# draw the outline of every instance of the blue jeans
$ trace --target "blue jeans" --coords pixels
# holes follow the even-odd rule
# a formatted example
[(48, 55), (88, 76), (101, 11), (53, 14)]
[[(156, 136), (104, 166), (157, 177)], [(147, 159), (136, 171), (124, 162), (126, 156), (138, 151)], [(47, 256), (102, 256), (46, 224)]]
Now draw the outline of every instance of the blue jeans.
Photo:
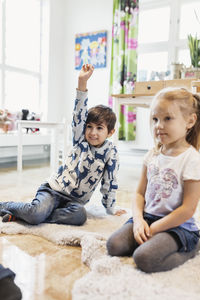
[(31, 203), (4, 202), (0, 202), (0, 214), (3, 215), (9, 213), (22, 220), (26, 221), (27, 223), (35, 225), (41, 223), (52, 223), (74, 225), (83, 225), (87, 218), (87, 214), (85, 209), (83, 205), (75, 199), (72, 198), (62, 193), (56, 191), (51, 188), (48, 183), (46, 183), (41, 185), (37, 191), (35, 198), (33, 199)]

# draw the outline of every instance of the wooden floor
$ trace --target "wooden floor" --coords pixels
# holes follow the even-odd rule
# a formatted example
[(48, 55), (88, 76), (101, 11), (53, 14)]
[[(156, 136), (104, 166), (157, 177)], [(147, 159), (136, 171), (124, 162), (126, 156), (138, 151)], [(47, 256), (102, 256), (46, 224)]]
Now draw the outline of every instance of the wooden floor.
[(17, 275), (16, 282), (21, 289), (24, 300), (37, 300), (41, 299), (50, 300), (56, 299), (60, 300), (67, 299), (71, 299), (71, 290), (74, 282), (88, 271), (87, 267), (81, 263), (81, 248), (75, 247), (58, 246), (39, 237), (28, 235), (14, 235), (10, 236), (0, 236), (0, 249), (1, 261), (3, 261), (3, 265), (15, 271)]
[[(81, 262), (81, 247), (59, 246), (48, 241), (42, 238), (31, 235), (0, 235), (0, 260), (3, 265), (13, 270), (17, 275), (16, 282), (21, 289), (23, 294), (23, 300), (66, 300), (71, 299), (71, 291), (75, 281), (89, 271), (87, 266)], [(130, 201), (130, 195), (125, 192), (119, 193), (118, 197), (123, 207), (129, 207), (128, 198)]]
[[(17, 274), (15, 281), (22, 291), (23, 295), (23, 300), (66, 300), (71, 299), (71, 292), (74, 282), (88, 272), (88, 267), (81, 262), (81, 247), (59, 246), (48, 241), (42, 238), (30, 235), (0, 235), (0, 263), (11, 269)], [(133, 192), (133, 184), (128, 184), (130, 187), (130, 191), (124, 188), (127, 183), (128, 173), (125, 169), (126, 177), (121, 172), (121, 181), (127, 181), (117, 193), (117, 203), (122, 207), (131, 207), (131, 200)], [(8, 180), (8, 189), (13, 183), (13, 177), (9, 179), (9, 174), (10, 170), (4, 170), (0, 169), (1, 178), (7, 178), (0, 182), (0, 199), (2, 196), (2, 191), (1, 187), (4, 188)], [(41, 172), (38, 168), (38, 179), (40, 176)], [(3, 173), (7, 176), (2, 177)], [(27, 178), (23, 178), (25, 179), (27, 185)], [(31, 177), (30, 179), (30, 187), (31, 185)]]

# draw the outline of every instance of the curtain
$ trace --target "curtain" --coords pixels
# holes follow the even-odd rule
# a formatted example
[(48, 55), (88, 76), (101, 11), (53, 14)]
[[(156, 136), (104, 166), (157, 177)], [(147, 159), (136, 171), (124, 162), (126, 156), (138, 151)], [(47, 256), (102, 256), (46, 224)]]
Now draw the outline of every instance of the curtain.
[[(113, 0), (113, 15), (112, 38), (112, 45), (111, 68), (110, 78), (109, 101), (109, 105), (112, 106), (112, 94), (129, 94), (133, 93), (134, 88), (136, 79), (137, 69), (137, 49), (138, 43), (137, 39), (138, 35), (138, 20), (139, 4), (139, 0)], [(122, 105), (120, 111), (120, 115), (118, 116), (120, 124), (119, 127), (119, 140), (134, 140), (136, 130), (135, 126), (136, 122), (136, 114), (135, 110), (131, 107), (127, 107)]]

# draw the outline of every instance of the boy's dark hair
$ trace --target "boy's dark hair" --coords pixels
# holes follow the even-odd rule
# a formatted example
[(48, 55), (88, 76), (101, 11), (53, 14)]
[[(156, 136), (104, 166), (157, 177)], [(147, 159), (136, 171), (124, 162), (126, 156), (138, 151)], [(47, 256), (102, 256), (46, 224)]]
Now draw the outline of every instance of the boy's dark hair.
[(116, 116), (112, 109), (110, 107), (102, 105), (98, 105), (89, 109), (87, 118), (86, 123), (86, 124), (90, 123), (94, 123), (98, 125), (105, 123), (108, 129), (108, 133), (109, 133), (114, 129), (116, 121)]

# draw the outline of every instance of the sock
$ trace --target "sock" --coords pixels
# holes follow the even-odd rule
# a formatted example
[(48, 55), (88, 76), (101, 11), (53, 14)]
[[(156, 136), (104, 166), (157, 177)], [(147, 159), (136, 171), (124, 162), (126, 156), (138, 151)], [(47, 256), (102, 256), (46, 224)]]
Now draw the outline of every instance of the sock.
[(9, 222), (16, 221), (16, 217), (11, 214), (7, 214), (2, 217), (2, 222)]

